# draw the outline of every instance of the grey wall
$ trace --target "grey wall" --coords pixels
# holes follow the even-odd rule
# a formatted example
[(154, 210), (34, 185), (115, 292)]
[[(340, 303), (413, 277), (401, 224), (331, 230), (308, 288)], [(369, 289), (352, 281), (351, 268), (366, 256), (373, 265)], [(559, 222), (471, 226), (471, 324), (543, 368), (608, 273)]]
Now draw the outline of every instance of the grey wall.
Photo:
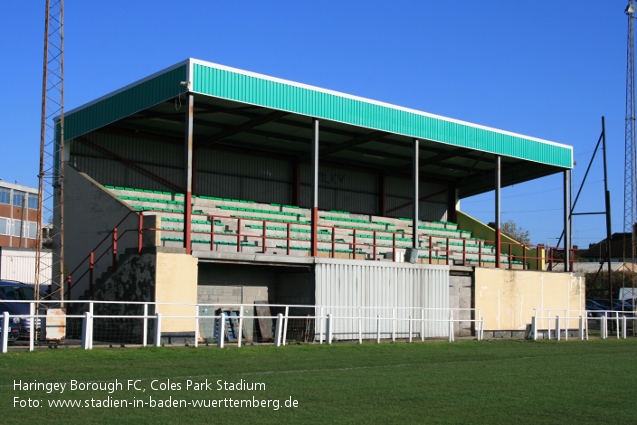
[[(91, 178), (68, 165), (65, 169), (65, 209), (64, 213), (65, 223), (65, 265), (67, 269), (67, 273), (71, 273), (131, 210), (127, 205), (113, 196), (100, 185)], [(118, 243), (118, 253), (124, 253), (127, 248), (137, 247), (136, 232), (123, 233), (128, 229), (138, 229), (138, 214), (132, 214), (117, 228), (121, 237)], [(88, 295), (88, 272), (79, 283), (72, 288), (71, 298), (77, 299)], [(111, 254), (106, 254), (95, 266), (94, 275), (96, 280), (111, 264)], [(96, 252), (96, 259), (107, 248), (111, 245), (111, 238), (102, 244), (102, 248)], [(77, 279), (87, 270), (88, 261), (72, 276)]]
[[(467, 309), (473, 307), (473, 273), (454, 272), (452, 271), (449, 278), (449, 307)], [(456, 336), (469, 336), (473, 335), (473, 329), (472, 322), (458, 322), (454, 324), (454, 331)], [(454, 319), (466, 319), (470, 320), (474, 318), (470, 311), (453, 312), (458, 316)]]

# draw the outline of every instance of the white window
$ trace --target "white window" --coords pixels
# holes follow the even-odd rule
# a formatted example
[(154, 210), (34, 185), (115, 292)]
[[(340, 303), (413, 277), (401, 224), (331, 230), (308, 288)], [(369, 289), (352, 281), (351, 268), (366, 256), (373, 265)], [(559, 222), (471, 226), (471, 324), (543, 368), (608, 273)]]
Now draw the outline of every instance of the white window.
[(10, 235), (10, 221), (9, 219), (0, 217), (0, 235)]
[(10, 204), (10, 189), (0, 188), (0, 203), (3, 204)]
[(34, 194), (29, 194), (28, 197), (28, 208), (31, 209), (37, 209), (38, 207), (38, 196)]
[(21, 230), (22, 222), (21, 220), (13, 220), (12, 225), (13, 232), (13, 236), (19, 237), (20, 235)]
[(13, 200), (13, 205), (17, 207), (22, 207), (25, 198), (25, 194), (24, 192), (16, 191), (14, 189)]
[(33, 222), (28, 222), (28, 235), (27, 237), (31, 239), (36, 239), (37, 233), (37, 223)]

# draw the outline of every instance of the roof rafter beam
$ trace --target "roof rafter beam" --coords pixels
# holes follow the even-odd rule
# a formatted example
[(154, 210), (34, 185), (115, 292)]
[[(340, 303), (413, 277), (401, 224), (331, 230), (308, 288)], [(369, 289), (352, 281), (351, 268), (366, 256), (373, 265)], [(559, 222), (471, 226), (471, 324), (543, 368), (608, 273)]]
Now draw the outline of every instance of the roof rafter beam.
[[(442, 161), (456, 157), (461, 155), (470, 151), (469, 149), (463, 148), (457, 148), (449, 151), (439, 153), (435, 155), (428, 158), (421, 159), (419, 162), (419, 168), (428, 165), (432, 165)], [(406, 163), (402, 165), (397, 167), (396, 167), (389, 172), (388, 176), (399, 174), (403, 173), (407, 166), (408, 168), (411, 163)], [(455, 168), (453, 165), (448, 168)]]
[[(376, 131), (355, 137), (354, 137), (344, 142), (338, 143), (324, 148), (319, 151), (319, 158), (324, 157), (345, 150), (349, 149), (362, 144), (367, 143), (371, 141), (377, 140), (381, 138), (388, 133), (380, 131)], [(300, 157), (300, 162), (303, 163), (308, 161), (311, 159), (311, 155), (307, 154)]]
[(262, 125), (276, 120), (288, 114), (288, 112), (282, 111), (275, 111), (251, 120), (245, 123), (221, 132), (221, 133), (214, 135), (203, 143), (198, 144), (197, 149), (206, 147), (225, 139)]

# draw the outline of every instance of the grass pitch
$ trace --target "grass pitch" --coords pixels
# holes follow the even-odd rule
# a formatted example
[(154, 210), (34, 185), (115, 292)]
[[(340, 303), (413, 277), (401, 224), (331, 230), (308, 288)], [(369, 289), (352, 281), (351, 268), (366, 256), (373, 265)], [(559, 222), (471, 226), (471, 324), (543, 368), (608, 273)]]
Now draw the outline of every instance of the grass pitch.
[[(271, 423), (392, 423), (567, 424), (634, 423), (637, 419), (635, 386), (637, 382), (637, 339), (630, 340), (554, 341), (477, 341), (348, 345), (304, 345), (283, 347), (205, 348), (185, 348), (67, 349), (16, 352), (0, 355), (0, 422), (6, 424), (57, 423), (66, 424)], [(252, 390), (228, 390), (238, 384), (265, 384)], [(19, 381), (25, 384), (44, 384), (31, 390), (19, 389), (13, 385)], [(81, 407), (49, 407), (50, 403), (80, 403)], [(30, 402), (33, 407), (16, 407)], [(47, 383), (59, 386), (46, 388)]]

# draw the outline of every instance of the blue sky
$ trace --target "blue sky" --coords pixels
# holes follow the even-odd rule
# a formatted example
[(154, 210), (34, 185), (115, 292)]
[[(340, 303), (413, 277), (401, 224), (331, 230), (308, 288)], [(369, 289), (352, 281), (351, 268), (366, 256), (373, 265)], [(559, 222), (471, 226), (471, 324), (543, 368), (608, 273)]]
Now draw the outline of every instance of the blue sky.
[[(601, 116), (606, 115), (610, 185), (614, 233), (623, 230), (623, 183), (627, 18), (623, 12), (627, 1), (554, 1), (512, 2), (503, 0), (465, 1), (334, 1), (310, 2), (288, 1), (128, 1), (90, 2), (67, 0), (65, 4), (65, 87), (67, 111), (182, 60), (192, 57), (537, 137), (574, 146), (576, 163), (574, 181), (580, 183), (601, 130)], [(5, 100), (0, 103), (0, 147), (3, 153), (0, 179), (37, 187), (43, 44), (44, 0), (4, 3), (0, 21), (0, 81), (4, 81)], [(554, 244), (562, 229), (562, 178), (560, 174), (503, 190), (502, 221), (513, 220), (531, 232), (532, 242)], [(577, 210), (598, 211), (603, 209), (602, 161), (597, 160)], [(575, 218), (574, 243), (581, 247), (606, 237), (603, 216)], [(484, 221), (493, 221), (493, 193), (463, 200), (462, 209)]]

